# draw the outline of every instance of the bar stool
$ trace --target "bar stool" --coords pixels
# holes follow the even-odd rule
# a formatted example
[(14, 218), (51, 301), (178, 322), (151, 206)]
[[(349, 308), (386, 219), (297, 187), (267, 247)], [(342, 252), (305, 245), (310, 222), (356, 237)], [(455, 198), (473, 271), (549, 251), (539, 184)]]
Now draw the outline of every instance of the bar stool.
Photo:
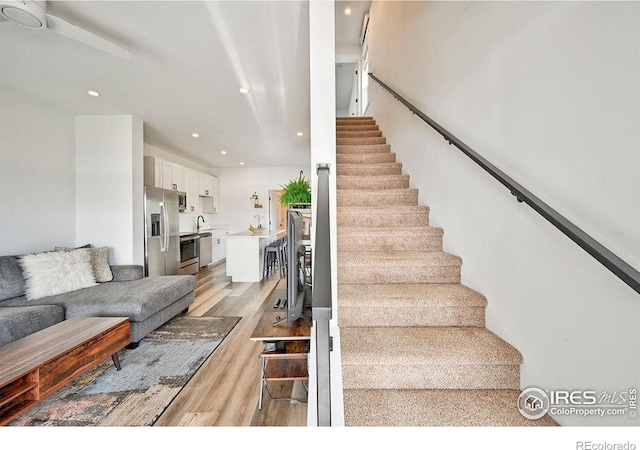
[(271, 272), (276, 264), (279, 266), (281, 272), (282, 272), (281, 267), (282, 269), (281, 251), (280, 249), (281, 245), (280, 240), (277, 240), (268, 245), (264, 250), (263, 265), (263, 281)]

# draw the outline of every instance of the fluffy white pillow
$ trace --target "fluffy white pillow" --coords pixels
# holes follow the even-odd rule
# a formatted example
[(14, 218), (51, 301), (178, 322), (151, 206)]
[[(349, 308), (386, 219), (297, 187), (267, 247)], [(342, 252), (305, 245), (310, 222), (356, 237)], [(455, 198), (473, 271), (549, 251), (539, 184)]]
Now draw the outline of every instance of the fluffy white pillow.
[(91, 264), (91, 254), (89, 249), (79, 249), (68, 252), (50, 252), (23, 256), (20, 261), (26, 283), (26, 300), (31, 300), (72, 291), (97, 285)]
[(109, 251), (108, 247), (102, 247), (96, 248), (90, 247), (88, 243), (87, 246), (74, 248), (64, 247), (55, 247), (53, 251), (63, 251), (67, 252), (83, 248), (89, 249), (91, 256), (90, 262), (97, 282), (100, 283), (112, 281), (113, 275), (108, 261)]

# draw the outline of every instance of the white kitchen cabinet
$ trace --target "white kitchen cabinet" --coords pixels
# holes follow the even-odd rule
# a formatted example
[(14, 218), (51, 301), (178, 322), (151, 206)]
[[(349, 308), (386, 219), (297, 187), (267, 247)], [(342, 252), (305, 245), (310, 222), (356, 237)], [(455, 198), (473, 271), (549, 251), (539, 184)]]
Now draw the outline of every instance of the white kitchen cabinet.
[(213, 212), (216, 213), (220, 211), (220, 197), (219, 184), (219, 180), (218, 178), (214, 176), (213, 179)]
[(187, 191), (184, 181), (184, 167), (166, 160), (153, 156), (144, 156), (144, 185), (148, 186), (183, 192)]
[(163, 188), (162, 181), (162, 166), (163, 160), (152, 156), (144, 156), (144, 185), (150, 187)]
[(162, 187), (165, 189), (183, 192), (187, 191), (186, 190), (184, 179), (184, 167), (169, 161), (163, 160), (162, 165)]
[(215, 213), (219, 212), (219, 204), (220, 200), (219, 189), (219, 181), (217, 177), (208, 174), (200, 173), (199, 176), (199, 180), (200, 212), (205, 213)]
[(212, 263), (218, 262), (226, 258), (225, 243), (226, 230), (213, 230), (212, 233)]
[(214, 189), (214, 177), (211, 175), (203, 173), (199, 173), (199, 195), (205, 197), (213, 197)]
[(187, 201), (186, 208), (186, 212), (201, 212), (200, 208), (199, 195), (198, 193), (199, 189), (199, 172), (188, 168), (184, 168), (184, 173)]

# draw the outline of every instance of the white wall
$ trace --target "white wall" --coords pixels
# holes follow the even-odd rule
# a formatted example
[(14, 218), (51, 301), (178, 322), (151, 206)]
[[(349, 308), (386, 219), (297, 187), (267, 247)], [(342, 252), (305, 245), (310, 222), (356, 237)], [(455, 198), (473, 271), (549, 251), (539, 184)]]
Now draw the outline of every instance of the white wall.
[(90, 243), (97, 247), (105, 246), (110, 248), (110, 264), (144, 264), (143, 237), (143, 149), (142, 120), (130, 115), (117, 116), (76, 116), (76, 245)]
[[(636, 268), (640, 268), (640, 43), (636, 30), (640, 19), (639, 2), (372, 2), (369, 41), (371, 72), (584, 230)], [(431, 224), (445, 228), (445, 250), (463, 257), (463, 283), (488, 296), (487, 326), (523, 353), (522, 387), (535, 386), (552, 389), (624, 390), (640, 385), (640, 296), (524, 204), (518, 204), (506, 189), (454, 148), (372, 81), (370, 108), (415, 187), (420, 189), (420, 203), (431, 206)], [(594, 418), (567, 416), (556, 419), (566, 425), (639, 423), (626, 417)]]
[[(211, 173), (219, 178), (220, 190), (220, 212), (212, 215), (213, 225), (228, 225), (230, 234), (248, 230), (249, 225), (257, 226), (259, 220), (253, 216), (257, 214), (262, 215), (261, 222), (264, 227), (268, 227), (269, 215), (269, 208), (268, 191), (281, 189), (281, 185), (285, 185), (289, 180), (297, 179), (302, 169), (305, 178), (310, 179), (310, 167), (284, 167), (280, 168), (217, 168), (211, 169)], [(254, 191), (258, 194), (260, 203), (264, 207), (260, 209), (253, 208), (254, 202), (250, 198)]]
[(56, 246), (73, 246), (75, 242), (75, 225), (74, 124), (73, 116), (56, 108), (16, 93), (0, 86), (0, 211), (0, 255), (15, 254), (52, 250)]

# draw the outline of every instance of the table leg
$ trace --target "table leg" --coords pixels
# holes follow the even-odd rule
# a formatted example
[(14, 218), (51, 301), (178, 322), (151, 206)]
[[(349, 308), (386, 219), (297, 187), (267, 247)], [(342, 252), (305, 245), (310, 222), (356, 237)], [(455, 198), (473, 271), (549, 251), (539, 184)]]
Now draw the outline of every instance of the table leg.
[(119, 354), (115, 353), (111, 355), (112, 360), (118, 372), (119, 371), (121, 370), (121, 367), (118, 355)]
[(265, 372), (266, 358), (262, 357), (260, 357), (261, 361), (261, 374), (260, 383), (259, 396), (258, 409), (261, 410), (262, 406), (263, 398), (263, 394), (265, 379)]

